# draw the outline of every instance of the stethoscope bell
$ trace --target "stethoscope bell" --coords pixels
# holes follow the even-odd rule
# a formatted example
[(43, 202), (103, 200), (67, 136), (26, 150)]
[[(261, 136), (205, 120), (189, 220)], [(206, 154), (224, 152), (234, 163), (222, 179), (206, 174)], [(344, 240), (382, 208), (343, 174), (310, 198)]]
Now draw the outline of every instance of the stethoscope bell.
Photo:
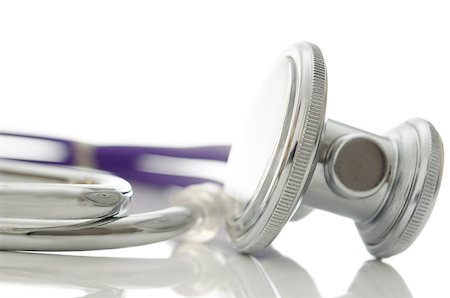
[(233, 145), (228, 163), (229, 175), (225, 182), (225, 193), (233, 199), (228, 227), (230, 237), (236, 248), (245, 253), (254, 253), (263, 249), (271, 243), (288, 221), (306, 215), (309, 209), (317, 208), (348, 217), (354, 220), (368, 251), (376, 257), (387, 257), (400, 253), (410, 246), (424, 226), (432, 210), (438, 191), (443, 165), (443, 145), (438, 133), (430, 123), (421, 119), (411, 119), (381, 137), (331, 120), (325, 121), (327, 77), (322, 54), (317, 46), (309, 43), (301, 43), (290, 48), (275, 66), (262, 89), (242, 138)]

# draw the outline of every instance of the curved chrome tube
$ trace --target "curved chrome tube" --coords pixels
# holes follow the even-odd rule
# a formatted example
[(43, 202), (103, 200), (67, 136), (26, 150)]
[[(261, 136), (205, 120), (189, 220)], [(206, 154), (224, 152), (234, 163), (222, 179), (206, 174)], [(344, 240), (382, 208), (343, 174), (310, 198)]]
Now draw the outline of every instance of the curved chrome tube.
[[(0, 186), (0, 250), (44, 250), (49, 251), (106, 249), (148, 244), (176, 237), (192, 227), (197, 221), (195, 210), (188, 206), (172, 207), (163, 210), (127, 216), (122, 216), (132, 196), (132, 189), (129, 183), (122, 179), (102, 172), (66, 167), (34, 164), (23, 162), (0, 160), (1, 181)], [(27, 180), (31, 183), (16, 182), (20, 176), (20, 181)]]
[(104, 172), (60, 166), (41, 165), (27, 162), (0, 160), (0, 218), (60, 220), (96, 219), (122, 214), (131, 199), (132, 193), (132, 187), (127, 181)]
[[(125, 247), (148, 244), (170, 239), (183, 233), (192, 227), (196, 223), (196, 218), (193, 210), (187, 207), (171, 207), (164, 210), (120, 217), (110, 217), (86, 224), (77, 224), (77, 221), (68, 221), (73, 224), (72, 228), (68, 228), (66, 221), (59, 221), (60, 228), (50, 228), (46, 227), (42, 228), (26, 229), (27, 228), (17, 229), (13, 228), (0, 230), (0, 249), (5, 250), (30, 250), (61, 251), (68, 250), (72, 251), (77, 250), (92, 250), (118, 248)], [(46, 220), (37, 221), (44, 225)]]

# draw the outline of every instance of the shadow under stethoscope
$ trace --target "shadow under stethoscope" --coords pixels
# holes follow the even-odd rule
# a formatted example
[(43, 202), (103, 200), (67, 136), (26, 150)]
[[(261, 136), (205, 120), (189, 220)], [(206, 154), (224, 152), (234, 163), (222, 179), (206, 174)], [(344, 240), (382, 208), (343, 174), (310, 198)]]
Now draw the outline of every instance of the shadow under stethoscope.
[[(82, 293), (76, 297), (125, 297), (127, 290), (159, 288), (171, 289), (177, 294), (183, 296), (256, 297), (322, 297), (318, 290), (314, 281), (307, 271), (290, 259), (281, 255), (273, 249), (269, 249), (265, 254), (259, 257), (250, 257), (227, 250), (219, 246), (185, 243), (175, 248), (170, 258), (162, 259), (145, 259), (73, 256), (52, 254), (9, 252), (0, 252), (0, 285), (14, 285), (19, 291), (25, 286), (42, 286), (53, 288), (76, 289)], [(406, 284), (394, 268), (380, 261), (372, 260), (364, 263), (354, 278), (344, 297), (412, 297)]]

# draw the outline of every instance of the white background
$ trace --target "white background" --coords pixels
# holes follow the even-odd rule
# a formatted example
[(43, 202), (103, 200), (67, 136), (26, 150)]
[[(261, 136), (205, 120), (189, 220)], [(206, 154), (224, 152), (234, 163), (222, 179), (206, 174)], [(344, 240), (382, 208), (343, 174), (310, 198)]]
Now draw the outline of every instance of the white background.
[[(445, 147), (450, 139), (449, 127), (450, 9), (444, 1), (271, 1), (173, 1), (0, 1), (0, 130), (39, 134), (76, 139), (101, 144), (178, 145), (230, 143), (241, 126), (241, 120), (274, 60), (288, 45), (303, 40), (314, 42), (321, 47), (328, 67), (328, 117), (370, 131), (380, 134), (410, 118), (419, 116), (431, 121), (441, 134)], [(302, 222), (289, 224), (274, 244), (273, 248), (310, 273), (322, 297), (334, 297), (345, 294), (359, 268), (369, 257), (351, 220), (316, 211)], [(448, 180), (444, 175), (439, 199), (429, 223), (415, 244), (403, 254), (386, 260), (403, 279), (413, 297), (448, 297), (449, 267), (448, 214), (450, 210)], [(51, 282), (33, 283), (33, 274), (15, 270), (1, 272), (0, 297), (53, 296), (57, 297), (81, 295), (67, 290), (78, 282), (74, 279), (61, 288)], [(169, 257), (173, 243), (162, 244), (122, 250), (84, 253), (95, 256), (158, 258)], [(141, 288), (129, 286), (124, 295), (129, 298), (151, 295), (177, 295), (172, 286), (142, 282)], [(223, 290), (226, 279), (216, 278), (210, 292), (193, 294), (227, 296), (232, 294)], [(274, 288), (279, 287), (300, 286), (304, 281), (278, 273), (279, 285), (272, 281)], [(111, 282), (121, 289), (120, 278)], [(197, 288), (207, 281), (195, 280)], [(95, 284), (95, 270), (91, 279)], [(374, 276), (369, 281), (377, 282)]]

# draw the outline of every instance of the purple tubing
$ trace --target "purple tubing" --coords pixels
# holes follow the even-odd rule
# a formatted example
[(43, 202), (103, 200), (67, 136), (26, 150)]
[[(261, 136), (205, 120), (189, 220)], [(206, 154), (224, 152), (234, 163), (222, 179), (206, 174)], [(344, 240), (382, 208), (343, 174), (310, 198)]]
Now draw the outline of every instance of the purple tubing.
[(160, 186), (173, 185), (185, 186), (210, 181), (213, 179), (173, 175), (154, 173), (137, 170), (136, 167), (143, 156), (153, 156), (174, 157), (175, 163), (178, 158), (197, 160), (224, 161), (224, 165), (227, 160), (230, 148), (229, 146), (209, 146), (201, 147), (179, 148), (149, 147), (104, 146), (95, 148), (95, 160), (98, 168), (104, 170), (112, 172), (124, 178), (134, 181), (138, 181)]
[[(230, 146), (212, 146), (181, 148), (155, 147), (147, 147), (107, 146), (93, 146), (93, 163), (97, 169), (111, 172), (121, 177), (131, 181), (141, 182), (158, 186), (165, 186), (172, 185), (185, 186), (214, 180), (207, 177), (202, 178), (180, 175), (155, 173), (139, 170), (138, 167), (142, 157), (146, 156), (173, 157), (175, 162), (179, 158), (205, 161), (205, 160), (226, 162), (230, 151)], [(37, 140), (42, 140), (55, 142), (63, 146), (66, 153), (64, 160), (53, 162), (38, 160), (17, 159), (17, 160), (59, 165), (67, 165), (71, 166), (76, 165), (77, 157), (77, 152), (75, 142), (67, 140), (45, 137), (6, 133), (0, 133), (0, 141), (2, 136), (11, 136)], [(13, 159), (2, 155), (0, 145), (0, 158)]]

